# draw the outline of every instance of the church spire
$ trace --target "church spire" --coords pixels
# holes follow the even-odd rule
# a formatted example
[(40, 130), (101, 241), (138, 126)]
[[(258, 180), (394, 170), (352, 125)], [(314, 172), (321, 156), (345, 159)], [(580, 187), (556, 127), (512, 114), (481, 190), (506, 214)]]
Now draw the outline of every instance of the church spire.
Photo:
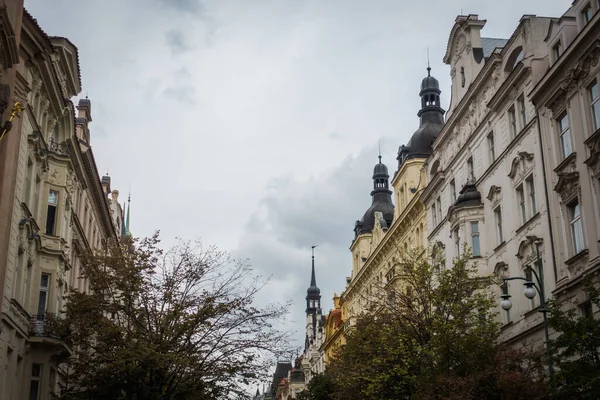
[(126, 235), (131, 235), (130, 228), (130, 195), (129, 193), (128, 198), (127, 212), (126, 223)]
[(317, 287), (316, 283), (315, 268), (315, 260), (314, 251), (315, 247), (318, 247), (315, 245), (313, 246), (312, 247), (312, 267), (311, 278), (310, 287)]
[(307, 290), (307, 294), (305, 298), (307, 303), (306, 312), (308, 314), (315, 314), (320, 307), (320, 290), (316, 284), (315, 263), (314, 249), (318, 246), (315, 245), (311, 247), (312, 251), (312, 259), (311, 280), (309, 288)]

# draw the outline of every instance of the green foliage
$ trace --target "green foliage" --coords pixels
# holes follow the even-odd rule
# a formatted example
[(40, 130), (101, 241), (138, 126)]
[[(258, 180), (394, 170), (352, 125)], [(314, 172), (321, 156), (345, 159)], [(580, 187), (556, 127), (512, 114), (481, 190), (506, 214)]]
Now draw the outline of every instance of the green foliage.
[(407, 256), (402, 265), (396, 267), (394, 283), (381, 287), (375, 299), (369, 299), (373, 311), (359, 318), (347, 343), (330, 365), (330, 371), (334, 380), (334, 399), (504, 399), (537, 398), (544, 393), (545, 383), (539, 380), (541, 364), (538, 359), (521, 352), (513, 352), (497, 346), (499, 330), (493, 312), (496, 303), (488, 288), (493, 279), (480, 277), (476, 265), (471, 263), (468, 252), (453, 262), (452, 268), (444, 269), (444, 260), (428, 257), (426, 252), (415, 250)]
[(69, 362), (68, 375), (60, 399), (205, 399), (226, 398), (244, 393), (244, 385), (260, 377), (268, 370), (267, 358), (260, 355), (286, 346), (285, 335), (272, 329), (272, 324), (284, 315), (286, 308), (273, 305), (260, 310), (253, 305), (254, 296), (261, 287), (245, 263), (234, 262), (227, 254), (212, 248), (204, 249), (197, 243), (182, 243), (164, 254), (158, 247), (157, 235), (134, 245), (130, 242), (109, 248), (106, 254), (86, 256), (82, 264), (84, 274), (90, 285), (90, 292), (73, 291), (68, 296), (64, 325), (68, 333), (64, 338), (75, 351)]
[(334, 383), (331, 375), (328, 370), (323, 373), (317, 375), (313, 377), (307, 386), (303, 391), (298, 394), (297, 400), (329, 400), (334, 390)]
[[(556, 398), (597, 399), (600, 392), (600, 320), (590, 317), (581, 317), (577, 310), (571, 307), (565, 311), (563, 303), (556, 301), (551, 301), (549, 308), (549, 326), (557, 332), (554, 339), (550, 341), (555, 368), (554, 385)], [(588, 278), (584, 283), (584, 290), (589, 300), (596, 308), (600, 308), (600, 289)]]

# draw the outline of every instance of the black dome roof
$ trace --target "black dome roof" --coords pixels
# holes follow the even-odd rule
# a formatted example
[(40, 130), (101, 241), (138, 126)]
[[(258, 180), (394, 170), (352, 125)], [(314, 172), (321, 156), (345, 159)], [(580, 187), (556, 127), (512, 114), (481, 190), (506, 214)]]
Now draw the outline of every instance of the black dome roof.
[(355, 234), (357, 236), (363, 233), (371, 233), (375, 225), (375, 212), (381, 212), (388, 226), (391, 226), (394, 214), (394, 206), (391, 197), (392, 192), (389, 189), (389, 176), (387, 166), (381, 162), (381, 156), (379, 156), (379, 163), (374, 166), (373, 173), (374, 188), (371, 193), (372, 199), (372, 205), (365, 212), (361, 220), (356, 222), (355, 227)]
[(423, 79), (421, 85), (421, 91), (428, 90), (430, 89), (439, 91), (439, 83), (437, 79), (432, 76), (429, 75)]
[(474, 206), (478, 206), (482, 204), (481, 199), (481, 195), (473, 181), (468, 181), (461, 190), (460, 193), (453, 206), (456, 209), (464, 207)]

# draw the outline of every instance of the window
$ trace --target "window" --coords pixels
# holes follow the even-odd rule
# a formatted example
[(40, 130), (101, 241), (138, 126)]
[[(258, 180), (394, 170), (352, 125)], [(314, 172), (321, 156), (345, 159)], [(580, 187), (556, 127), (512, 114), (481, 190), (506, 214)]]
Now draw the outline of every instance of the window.
[(502, 215), (501, 208), (499, 205), (494, 211), (494, 215), (496, 227), (497, 244), (499, 245), (503, 243), (504, 239), (503, 240), (502, 221)]
[(460, 230), (458, 226), (457, 228), (455, 228), (453, 232), (453, 236), (455, 248), (455, 252), (457, 257), (460, 257), (461, 255), (461, 245)]
[(456, 200), (456, 188), (455, 181), (453, 178), (450, 183), (450, 187), (451, 197), (452, 204), (454, 204)]
[(442, 215), (441, 203), (441, 199), (439, 196), (436, 200), (436, 209), (438, 216), (438, 220), (441, 222), (443, 218)]
[(570, 135), (568, 114), (566, 113), (558, 119), (559, 134), (561, 143), (562, 154), (565, 159), (568, 156), (572, 153), (571, 139)]
[(520, 118), (521, 128), (522, 130), (526, 125), (526, 111), (525, 106), (524, 95), (521, 95), (518, 99), (517, 101), (518, 105)]
[(434, 228), (436, 225), (437, 227), (437, 218), (435, 205), (434, 203), (431, 207), (432, 220)]
[(582, 9), (581, 13), (584, 23), (585, 24), (586, 24), (592, 19), (592, 15), (593, 15), (591, 7), (589, 3)]
[(50, 189), (48, 197), (48, 204), (46, 222), (46, 229), (45, 231), (46, 235), (54, 235), (55, 231), (55, 227), (57, 214), (58, 198), (58, 192), (51, 190)]
[(403, 186), (400, 190), (399, 196), (400, 198), (401, 209), (402, 211), (405, 207), (405, 196), (404, 189)]
[(573, 239), (574, 253), (575, 255), (584, 250), (583, 231), (579, 204), (576, 202), (569, 205), (569, 211), (571, 231)]
[(591, 106), (592, 116), (593, 127), (593, 131), (596, 131), (600, 126), (600, 110), (599, 93), (598, 86), (597, 82), (594, 82), (589, 89)]
[(310, 300), (309, 302), (309, 306), (310, 308), (314, 308), (314, 300)]
[(521, 224), (523, 224), (528, 221), (527, 216), (527, 215), (525, 199), (525, 195), (523, 187), (523, 183), (517, 187), (516, 192), (517, 190), (517, 199), (519, 206), (519, 212), (520, 216)]
[(470, 226), (471, 224), (471, 230), (472, 250), (473, 256), (477, 257), (481, 256), (480, 245), (479, 226), (478, 221), (471, 221)]
[(516, 137), (517, 132), (516, 121), (515, 109), (513, 105), (508, 111), (509, 128), (511, 137), (512, 138)]
[(461, 87), (465, 87), (466, 80), (465, 76), (464, 67), (461, 66), (460, 72), (461, 76)]
[(467, 170), (468, 176), (467, 181), (470, 182), (475, 181), (474, 166), (472, 157), (470, 157), (467, 161)]
[(41, 275), (40, 284), (38, 305), (37, 314), (38, 320), (43, 320), (47, 307), (48, 297), (50, 278), (50, 274), (42, 273)]
[(537, 212), (534, 183), (533, 179), (533, 175), (530, 175), (530, 176), (526, 178), (526, 182), (527, 192), (529, 199), (529, 207), (531, 214), (532, 218)]
[(554, 45), (553, 50), (555, 61), (559, 59), (562, 54), (563, 50), (562, 43), (559, 41)]
[(591, 301), (586, 301), (586, 302), (582, 304), (579, 306), (581, 317), (586, 318), (593, 318), (593, 310)]
[(42, 366), (41, 364), (33, 364), (32, 367), (31, 377), (30, 388), (29, 400), (38, 400), (40, 396), (40, 382)]
[(490, 132), (487, 137), (488, 146), (490, 163), (491, 164), (496, 160), (495, 151), (494, 133)]

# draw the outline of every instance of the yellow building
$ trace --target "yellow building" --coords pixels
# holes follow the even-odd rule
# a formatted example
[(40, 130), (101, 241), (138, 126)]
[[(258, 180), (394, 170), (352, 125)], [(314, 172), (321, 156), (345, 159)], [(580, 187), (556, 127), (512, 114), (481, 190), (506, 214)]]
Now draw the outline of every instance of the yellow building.
[(418, 113), (420, 125), (407, 144), (400, 146), (398, 154), (398, 169), (392, 180), (392, 184), (396, 206), (392, 203), (392, 193), (388, 186), (389, 176), (387, 166), (381, 162), (381, 155), (374, 168), (373, 179), (372, 204), (355, 226), (355, 238), (350, 248), (352, 255), (352, 275), (346, 281), (346, 287), (339, 300), (347, 312), (346, 330), (350, 329), (356, 317), (368, 311), (373, 299), (380, 298), (387, 285), (393, 282), (396, 270), (402, 262), (403, 255), (411, 248), (428, 246), (427, 239), (427, 211), (418, 197), (427, 184), (423, 165), (432, 151), (431, 146), (444, 123), (444, 111), (440, 106), (440, 93), (438, 81), (430, 75), (430, 67), (428, 73), (422, 81), (420, 91), (421, 107)]
[(333, 299), (334, 305), (334, 309), (330, 310), (328, 315), (326, 317), (324, 328), (325, 339), (320, 350), (324, 357), (325, 364), (327, 364), (334, 356), (337, 350), (346, 343), (346, 338), (344, 334), (347, 320), (348, 320), (345, 304), (342, 304), (340, 297), (335, 293)]

